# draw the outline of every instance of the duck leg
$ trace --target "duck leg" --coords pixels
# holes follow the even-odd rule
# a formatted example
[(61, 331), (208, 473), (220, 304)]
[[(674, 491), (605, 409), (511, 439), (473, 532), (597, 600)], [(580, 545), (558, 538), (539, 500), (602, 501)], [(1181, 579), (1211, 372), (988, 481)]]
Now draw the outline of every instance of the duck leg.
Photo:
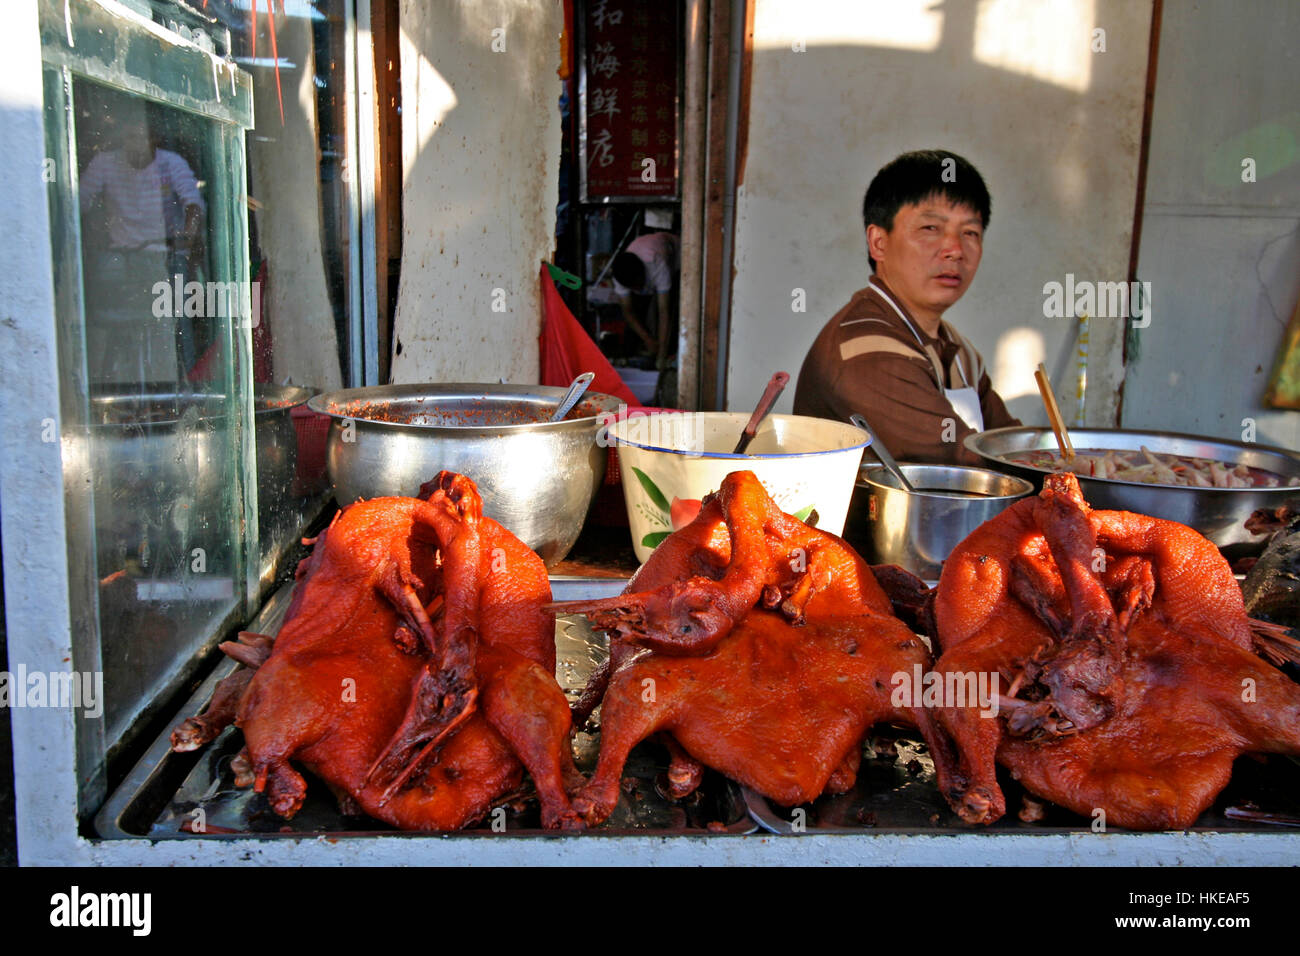
[(463, 477), (443, 471), (431, 484), (436, 486), (428, 500), (414, 511), (415, 524), (433, 533), (444, 552), (442, 638), (433, 648), (433, 630), (427, 614), (421, 606), (418, 615), (412, 603), (414, 592), (407, 582), (385, 588), (384, 594), (392, 593), (399, 610), (419, 628), (429, 646), (430, 656), (414, 683), (408, 710), (402, 724), (368, 770), (364, 781), (381, 785), (380, 806), (388, 802), (450, 734), (473, 713), (479, 692), (475, 673), (481, 558), (480, 524), (482, 503)]

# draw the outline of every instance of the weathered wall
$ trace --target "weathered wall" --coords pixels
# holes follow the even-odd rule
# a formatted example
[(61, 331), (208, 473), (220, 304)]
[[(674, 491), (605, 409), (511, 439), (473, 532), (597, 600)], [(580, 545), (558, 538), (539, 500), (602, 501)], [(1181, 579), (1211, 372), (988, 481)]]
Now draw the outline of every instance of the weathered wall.
[[(1150, 163), (1138, 275), (1152, 284), (1152, 325), (1138, 333), (1136, 356), (1131, 358), (1124, 402), (1124, 427), (1169, 429), (1241, 440), (1253, 419), (1259, 441), (1300, 448), (1300, 415), (1292, 411), (1267, 410), (1260, 404), (1286, 326), (1300, 295), (1300, 117), (1296, 102), (1296, 78), (1300, 73), (1300, 7), (1290, 0), (1266, 0), (1246, 5), (1218, 2), (1165, 4), (1153, 113)], [(1256, 182), (1244, 182), (1242, 160), (1255, 159)]]
[(314, 166), (305, 166), (306, 158), (319, 156), (313, 63), (313, 44), (310, 21), (301, 17), (277, 17), (279, 56), (298, 67), (281, 73), (285, 114), (282, 124), (272, 70), (254, 69), (255, 126), (248, 157), (252, 180), (252, 195), (264, 208), (249, 214), (257, 217), (260, 244), (270, 266), (266, 308), (273, 338), (273, 381), (313, 386), (327, 391), (342, 386), (337, 337), (327, 286), (321, 239), (320, 185)]
[[(393, 381), (537, 381), (541, 305), (537, 277), (541, 259), (549, 257), (553, 242), (561, 137), (557, 75), (563, 8), (554, 0), (405, 0), (401, 7), (404, 204), (403, 258), (394, 339)], [(493, 51), (494, 36), (493, 30), (504, 30), (504, 52)]]
[[(757, 4), (747, 171), (738, 199), (735, 294), (730, 341), (728, 408), (751, 408), (773, 369), (796, 373), (815, 334), (869, 277), (860, 202), (877, 168), (907, 149), (944, 147), (964, 155), (982, 171), (992, 195), (992, 217), (980, 270), (967, 294), (947, 315), (981, 350), (996, 387), (1025, 421), (1045, 421), (1032, 377), (1037, 361), (1045, 361), (1068, 417), (1074, 417), (1074, 322), (1043, 317), (1043, 285), (1072, 274), (1095, 281), (1125, 278), (1130, 248), (1151, 6), (1148, 2), (1065, 0), (1052, 4), (1006, 0), (843, 4), (832, 0), (762, 0)], [(1119, 320), (1092, 322), (1088, 420), (1102, 423), (1112, 417), (1121, 374)], [(791, 312), (793, 289), (806, 290), (806, 313)], [(1094, 28), (1105, 29), (1105, 52), (1093, 52)], [(780, 404), (791, 407), (793, 386)]]

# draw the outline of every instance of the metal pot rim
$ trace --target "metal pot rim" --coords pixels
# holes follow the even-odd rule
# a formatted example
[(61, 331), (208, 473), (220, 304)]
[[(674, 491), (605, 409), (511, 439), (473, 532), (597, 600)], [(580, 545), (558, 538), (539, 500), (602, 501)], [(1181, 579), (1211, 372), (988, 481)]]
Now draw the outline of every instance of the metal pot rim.
[[(1024, 486), (1024, 490), (1011, 494), (1003, 495), (981, 494), (979, 500), (994, 501), (1019, 499), (1034, 492), (1033, 484), (1022, 478), (989, 468), (975, 466), (914, 462), (899, 462), (899, 467), (906, 471), (913, 468), (937, 468), (964, 473), (980, 473), (999, 480), (1009, 480)], [(866, 487), (907, 494), (902, 488), (875, 480), (876, 471), (889, 475), (883, 465), (877, 463), (865, 464), (860, 468), (857, 487)], [(968, 497), (953, 489), (918, 489), (914, 496), (947, 499)]]
[[(641, 450), (678, 456), (686, 458), (750, 460), (781, 460), (823, 456), (856, 450), (861, 452), (871, 445), (873, 437), (868, 433), (865, 440), (858, 443), (839, 447), (806, 452), (750, 453), (712, 452), (673, 448), (632, 441), (615, 434), (614, 427), (634, 417), (630, 415), (625, 419), (610, 423), (608, 438), (611, 446), (624, 446)], [(742, 424), (748, 420), (749, 414), (738, 412), (712, 411), (663, 410), (643, 414), (647, 418), (662, 415), (726, 416)], [(766, 419), (779, 420), (805, 419), (838, 425), (863, 433), (857, 426), (831, 419), (789, 414), (769, 414)]]
[(337, 420), (364, 423), (369, 427), (426, 433), (444, 433), (466, 436), (535, 430), (589, 429), (593, 427), (618, 410), (620, 403), (617, 398), (603, 393), (587, 391), (578, 407), (590, 403), (601, 410), (596, 414), (554, 422), (533, 422), (474, 425), (434, 424), (382, 421), (339, 411), (350, 402), (369, 402), (378, 403), (417, 399), (445, 399), (460, 398), (491, 401), (497, 399), (505, 401), (532, 398), (550, 400), (554, 405), (564, 396), (566, 388), (546, 386), (472, 383), (438, 383), (378, 386), (338, 390), (313, 396), (307, 403), (310, 410)]
[[(1133, 429), (1082, 428), (1071, 430), (1071, 435), (1077, 434), (1121, 435), (1154, 439), (1172, 439), (1226, 447), (1242, 452), (1261, 453), (1274, 456), (1294, 465), (1294, 476), (1300, 476), (1300, 453), (1281, 447), (1255, 443), (1248, 443), (1194, 434)], [(1009, 461), (984, 449), (984, 440), (1020, 433), (1038, 436), (1051, 435), (1051, 428), (1044, 426), (1011, 426), (970, 434), (964, 440), (965, 447), (988, 461), (1046, 476), (1057, 472), (1021, 462)], [(1127, 481), (1080, 474), (1080, 480), (1102, 483), (1120, 488), (1149, 488), (1173, 492), (1281, 494), (1300, 495), (1300, 486), (1280, 485), (1276, 487), (1210, 488)], [(1178, 453), (1152, 449), (1164, 454)], [(1285, 477), (1293, 477), (1293, 474), (1278, 473)]]
[[(92, 406), (97, 402), (168, 401), (191, 402), (200, 407), (198, 420), (222, 419), (228, 414), (224, 406), (229, 399), (225, 391), (205, 392), (196, 388), (185, 391), (154, 385), (124, 385), (120, 386), (98, 386), (91, 392), (90, 401)], [(316, 390), (306, 386), (282, 386), (258, 382), (254, 387), (254, 415), (261, 416), (278, 413), (288, 413), (291, 409), (308, 403)], [(93, 422), (88, 426), (93, 429), (114, 429), (144, 427), (157, 428), (177, 424), (183, 416), (183, 410), (181, 415), (144, 421)], [(260, 405), (264, 398), (273, 398), (284, 403), (272, 405)], [(215, 410), (203, 406), (216, 403), (220, 407)]]

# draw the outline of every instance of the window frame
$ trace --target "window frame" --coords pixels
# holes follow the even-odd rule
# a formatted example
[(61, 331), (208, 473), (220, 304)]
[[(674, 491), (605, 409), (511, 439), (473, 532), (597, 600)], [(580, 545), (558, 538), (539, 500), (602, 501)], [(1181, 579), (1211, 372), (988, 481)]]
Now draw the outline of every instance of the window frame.
[[(253, 79), (236, 65), (123, 7), (111, 8), (92, 0), (38, 0), (46, 156), (52, 162), (48, 196), (57, 351), (69, 600), (73, 670), (102, 673), (102, 643), (95, 547), (94, 500), (83, 449), (90, 448), (89, 380), (87, 372), (74, 91), (75, 79), (92, 82), (212, 121), (204, 148), (221, 174), (211, 177), (207, 218), (214, 280), (246, 283), (249, 279), (247, 188), (245, 134), (253, 125)], [(259, 597), (259, 548), (253, 406), (251, 316), (244, 321), (227, 322), (224, 350), (231, 357), (215, 387), (226, 397), (226, 411), (238, 453), (228, 534), (234, 543), (236, 595), (224, 616), (185, 663), (175, 668), (153, 700), (145, 701), (122, 739), (110, 739), (106, 720), (75, 719), (78, 816), (89, 816), (107, 796), (107, 764), (192, 677), (204, 658), (227, 632), (249, 617)]]

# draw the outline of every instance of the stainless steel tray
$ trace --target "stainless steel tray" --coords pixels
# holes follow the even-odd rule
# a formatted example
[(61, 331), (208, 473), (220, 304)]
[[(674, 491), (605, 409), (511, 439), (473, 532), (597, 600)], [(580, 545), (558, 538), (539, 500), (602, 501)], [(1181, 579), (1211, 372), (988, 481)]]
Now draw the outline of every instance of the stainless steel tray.
[[(1007, 798), (1008, 815), (990, 827), (974, 828), (964, 825), (948, 807), (936, 786), (933, 763), (916, 731), (877, 726), (869, 738), (856, 786), (845, 794), (823, 797), (804, 807), (783, 807), (709, 770), (699, 792), (678, 803), (663, 797), (657, 783), (667, 768), (667, 754), (654, 744), (641, 744), (630, 756), (624, 774), (624, 792), (610, 820), (592, 832), (608, 835), (703, 836), (765, 832), (779, 835), (901, 833), (933, 836), (961, 833), (1044, 835), (1087, 831), (1092, 821), (1047, 803), (1041, 820), (1029, 824), (1017, 819), (1024, 792), (1004, 772), (999, 778)], [(169, 744), (170, 727), (205, 707), (217, 682), (236, 666), (227, 660), (199, 687), (96, 817), (97, 833), (107, 839), (228, 839), (253, 835), (263, 838), (376, 835), (429, 837), (437, 834), (403, 833), (368, 818), (343, 818), (325, 784), (308, 775), (308, 796), (301, 811), (289, 822), (272, 813), (263, 796), (234, 787), (228, 765), (241, 746), (241, 736), (233, 728), (195, 754), (172, 754)], [(1230, 784), (1191, 830), (1195, 832), (1278, 832), (1276, 827), (1231, 818), (1228, 808), (1252, 805), (1300, 825), (1300, 762), (1275, 756), (1259, 761), (1248, 756), (1238, 759)], [(572, 702), (609, 651), (603, 634), (592, 631), (584, 618), (562, 617), (557, 622), (557, 678)], [(551, 585), (556, 601), (609, 597), (622, 591), (626, 580), (554, 577)], [(514, 836), (555, 836), (540, 828), (535, 805), (522, 793), (506, 799), (506, 831)], [(288, 609), (290, 586), (275, 595), (249, 629), (274, 634)], [(581, 732), (574, 737), (575, 762), (585, 774), (594, 770), (600, 735)], [(493, 835), (487, 822), (456, 834), (467, 838)], [(199, 818), (201, 808), (204, 833), (190, 832)]]
[[(227, 839), (252, 835), (270, 838), (311, 836), (399, 835), (403, 833), (367, 817), (343, 817), (326, 784), (308, 774), (307, 800), (292, 820), (285, 821), (272, 811), (263, 795), (235, 787), (229, 765), (242, 746), (242, 735), (230, 727), (218, 739), (193, 754), (172, 754), (169, 739), (171, 727), (205, 707), (217, 683), (237, 667), (234, 661), (223, 661), (191, 696), (95, 818), (97, 834), (108, 839)], [(613, 815), (596, 831), (605, 834), (630, 833), (664, 835), (744, 834), (756, 831), (738, 785), (709, 770), (699, 790), (684, 801), (673, 801), (662, 795), (658, 782), (669, 766), (666, 752), (653, 745), (642, 745), (633, 752), (625, 769), (623, 793)], [(605, 635), (591, 630), (585, 618), (562, 616), (557, 621), (557, 678), (571, 702), (576, 701), (593, 670), (609, 655)], [(500, 801), (506, 811), (505, 830), (513, 836), (555, 836), (555, 831), (541, 829), (535, 802), (523, 790)], [(576, 600), (616, 595), (626, 586), (626, 579), (553, 577), (552, 589), (555, 600)], [(262, 633), (277, 633), (287, 610), (293, 586), (285, 586), (272, 599), (248, 629)], [(589, 775), (594, 770), (600, 735), (581, 732), (574, 736), (574, 754), (578, 769)], [(487, 820), (480, 826), (457, 832), (469, 836), (490, 836), (494, 832)]]

